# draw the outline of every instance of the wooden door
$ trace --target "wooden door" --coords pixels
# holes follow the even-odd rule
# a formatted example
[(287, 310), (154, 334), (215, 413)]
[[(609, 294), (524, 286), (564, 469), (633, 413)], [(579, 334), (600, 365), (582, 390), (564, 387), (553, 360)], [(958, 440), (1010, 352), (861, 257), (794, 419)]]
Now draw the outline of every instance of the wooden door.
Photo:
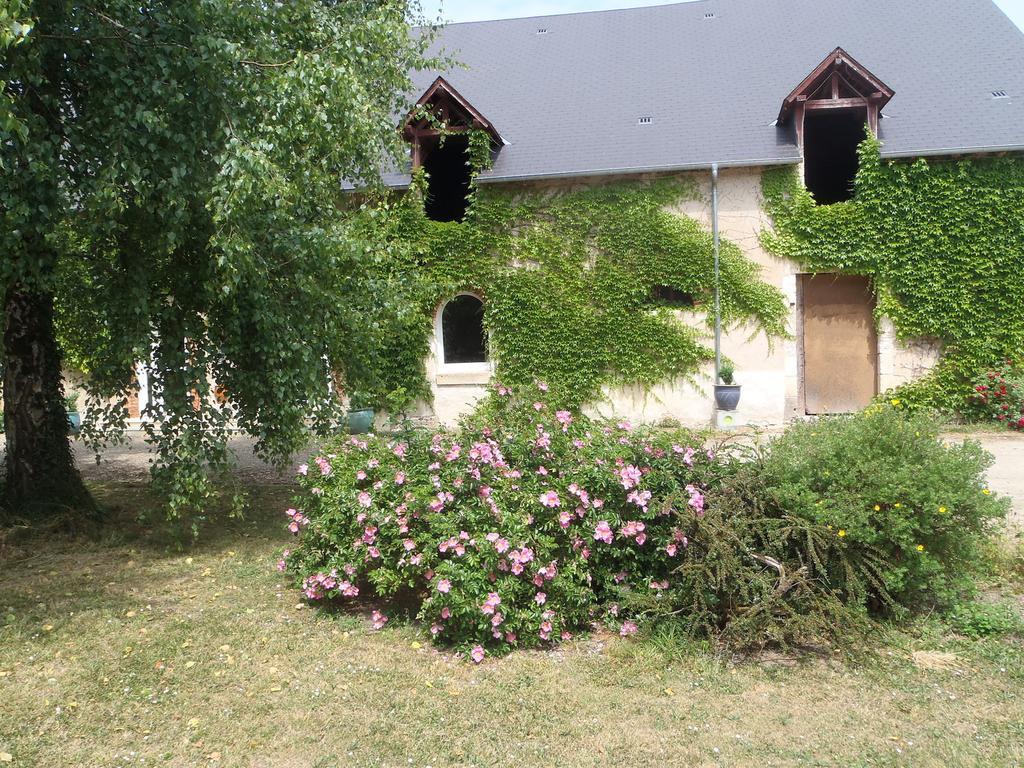
[(835, 414), (856, 412), (866, 407), (877, 393), (878, 372), (877, 334), (873, 317), (874, 299), (869, 279), (863, 277), (832, 274), (802, 275), (803, 335), (803, 387), (806, 414)]

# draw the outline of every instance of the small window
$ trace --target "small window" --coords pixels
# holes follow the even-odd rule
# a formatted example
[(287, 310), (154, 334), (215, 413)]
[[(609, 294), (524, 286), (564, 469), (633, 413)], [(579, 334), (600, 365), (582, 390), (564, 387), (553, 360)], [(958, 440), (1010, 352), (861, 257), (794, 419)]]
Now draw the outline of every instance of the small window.
[(804, 127), (805, 185), (820, 206), (850, 200), (853, 195), (854, 180), (858, 169), (858, 146), (864, 140), (867, 115), (864, 109), (812, 111), (806, 115)]
[(471, 170), (469, 162), (468, 137), (464, 135), (449, 135), (443, 141), (436, 139), (424, 148), (423, 166), (428, 176), (425, 205), (426, 216), (435, 221), (445, 222), (462, 221), (467, 211), (471, 180)]
[(662, 306), (666, 306), (674, 308), (691, 308), (695, 307), (696, 303), (694, 296), (690, 294), (672, 287), (664, 285), (657, 285), (652, 288), (650, 296), (652, 302)]
[(460, 294), (447, 303), (441, 311), (441, 329), (442, 357), (444, 364), (487, 363), (486, 333), (484, 327), (484, 309), (482, 301), (474, 295)]

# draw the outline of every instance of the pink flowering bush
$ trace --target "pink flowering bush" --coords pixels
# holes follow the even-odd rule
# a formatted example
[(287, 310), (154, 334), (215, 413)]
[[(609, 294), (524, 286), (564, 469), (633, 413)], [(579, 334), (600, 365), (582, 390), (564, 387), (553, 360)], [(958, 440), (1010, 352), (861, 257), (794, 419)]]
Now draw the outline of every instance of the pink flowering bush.
[(474, 663), (512, 648), (554, 644), (601, 621), (626, 638), (657, 622), (680, 622), (688, 632), (739, 647), (845, 641), (873, 614), (947, 601), (968, 588), (988, 535), (1007, 505), (981, 484), (986, 460), (978, 446), (945, 447), (925, 417), (877, 407), (855, 417), (793, 427), (761, 453), (742, 460), (716, 455), (688, 432), (634, 428), (626, 422), (600, 422), (552, 405), (553, 398), (540, 384), (521, 399), (503, 386), (458, 430), (407, 429), (394, 434), (344, 437), (299, 468), (303, 496), (285, 513), (284, 526), (297, 539), (280, 563), (311, 602), (375, 598), (372, 627), (382, 629), (390, 619), (381, 601), (411, 606), (437, 642), (462, 648)]
[[(298, 538), (285, 560), (309, 600), (352, 599), (371, 589), (376, 597), (413, 597), (420, 618), (439, 642), (474, 648), (472, 656), (556, 642), (607, 616), (605, 606), (626, 589), (656, 598), (672, 585), (672, 572), (685, 556), (689, 539), (679, 525), (678, 505), (692, 513), (702, 513), (705, 492), (719, 482), (725, 467), (689, 433), (634, 429), (627, 423), (600, 423), (550, 405), (545, 390), (532, 391), (522, 407), (505, 387), (472, 422), (455, 431), (408, 430), (393, 435), (345, 437), (299, 469), (305, 497), (287, 513), (286, 527)], [(374, 627), (383, 626), (388, 617), (375, 613)]]

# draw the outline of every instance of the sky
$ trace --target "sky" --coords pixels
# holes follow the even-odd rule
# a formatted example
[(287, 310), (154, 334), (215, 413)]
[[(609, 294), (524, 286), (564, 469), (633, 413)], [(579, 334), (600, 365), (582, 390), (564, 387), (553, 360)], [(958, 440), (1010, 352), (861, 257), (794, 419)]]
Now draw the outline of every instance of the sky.
[[(428, 17), (436, 18), (439, 10), (445, 21), (451, 22), (472, 21), (587, 11), (667, 4), (679, 0), (423, 0), (423, 5)], [(996, 4), (1024, 31), (1024, 0), (996, 0)]]

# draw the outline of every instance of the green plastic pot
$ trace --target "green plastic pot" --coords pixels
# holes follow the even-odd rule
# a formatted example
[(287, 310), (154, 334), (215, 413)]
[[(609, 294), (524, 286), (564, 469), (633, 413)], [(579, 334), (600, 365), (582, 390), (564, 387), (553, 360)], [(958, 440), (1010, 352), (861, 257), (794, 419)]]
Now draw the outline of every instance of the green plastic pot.
[(75, 411), (67, 412), (67, 417), (71, 433), (77, 435), (81, 429), (81, 416), (79, 412)]

